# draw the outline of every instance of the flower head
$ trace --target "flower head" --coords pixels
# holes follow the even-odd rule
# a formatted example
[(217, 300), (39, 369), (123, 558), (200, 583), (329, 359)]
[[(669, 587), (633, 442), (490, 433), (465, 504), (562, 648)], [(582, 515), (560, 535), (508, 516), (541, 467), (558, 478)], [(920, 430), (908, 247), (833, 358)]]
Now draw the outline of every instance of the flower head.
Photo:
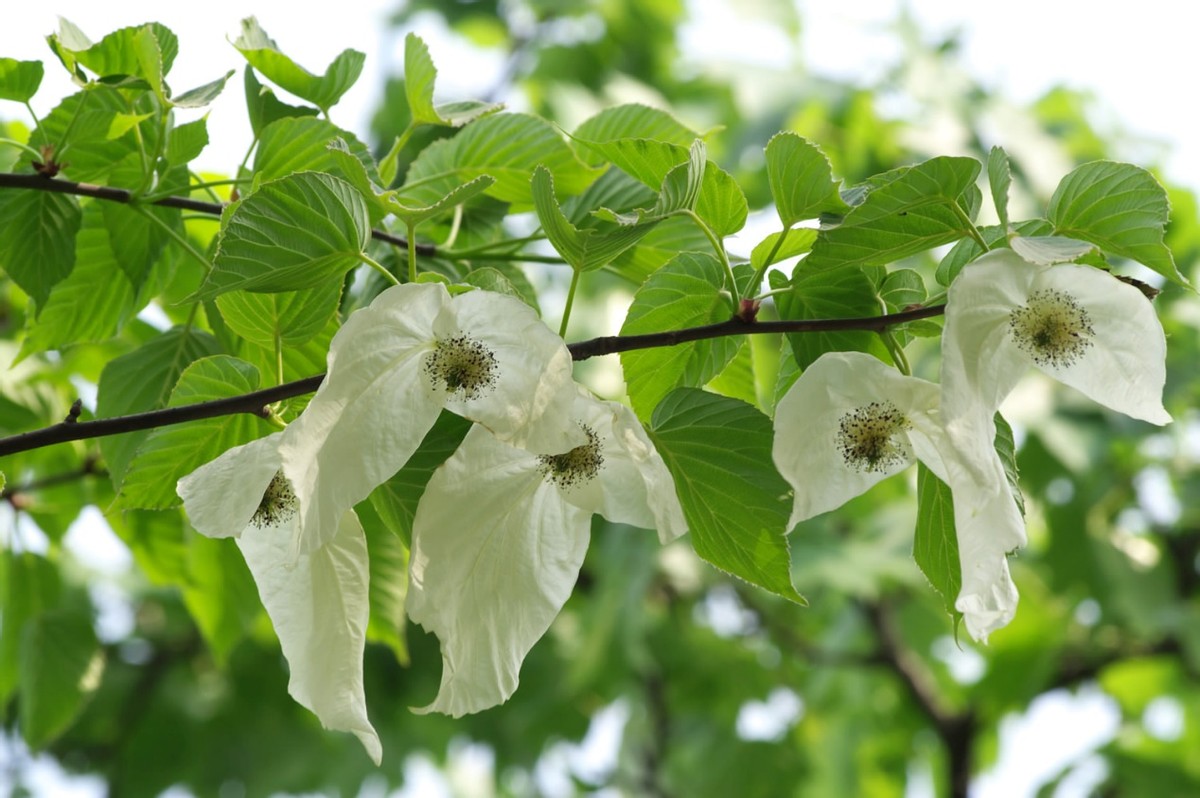
[(362, 671), (368, 608), (368, 555), (364, 532), (353, 510), (345, 511), (324, 545), (297, 558), (292, 555), (299, 508), (292, 487), (282, 472), (279, 449), (281, 432), (229, 450), (180, 480), (177, 489), (194, 528), (208, 537), (235, 537), (274, 627), (290, 669), (289, 692), (296, 701), (315, 713), (325, 728), (355, 733), (377, 765), (381, 760), (381, 743), (367, 716)]
[(407, 610), (410, 618), (441, 638), (443, 670), (439, 695), (420, 712), (437, 711), (459, 716), (502, 703), (516, 690), (521, 661), (553, 621), (574, 587), (589, 542), (591, 514), (598, 512), (611, 521), (656, 529), (664, 543), (687, 531), (670, 473), (631, 411), (624, 406), (578, 394), (572, 416), (584, 442), (555, 454), (537, 454), (502, 442), (479, 424), (472, 428), (454, 455), (434, 473), (418, 506), (414, 521)]
[(296, 491), (300, 508), (296, 551), (310, 551), (320, 546), (337, 527), (337, 519), (407, 463), (443, 408), (482, 424), (500, 439), (541, 452), (558, 451), (581, 442), (578, 429), (568, 421), (573, 395), (570, 354), (561, 340), (546, 327), (529, 307), (514, 298), (479, 290), (453, 297), (439, 284), (406, 284), (383, 291), (370, 306), (353, 314), (331, 342), (327, 377), (303, 413), (286, 429), (280, 448), (284, 472)]
[(1171, 421), (1161, 401), (1165, 377), (1165, 337), (1160, 323), (1148, 299), (1136, 288), (1097, 268), (1070, 263), (1038, 267), (1007, 248), (991, 251), (965, 267), (949, 288), (943, 338), (943, 411), (950, 425), (990, 418), (1022, 376), (1032, 365), (1113, 410), (1157, 424)]
[(826, 353), (807, 369), (776, 406), (773, 455), (776, 465), (795, 491), (790, 526), (837, 507), (919, 460), (952, 489), (963, 586), (955, 604), (973, 638), (980, 639), (1011, 621), (1018, 597), (1007, 568), (1006, 553), (1025, 544), (1024, 526), (998, 456), (991, 443), (969, 450), (975, 462), (965, 464), (962, 453), (951, 444), (941, 424), (938, 385), (901, 374), (868, 354), (850, 352)]

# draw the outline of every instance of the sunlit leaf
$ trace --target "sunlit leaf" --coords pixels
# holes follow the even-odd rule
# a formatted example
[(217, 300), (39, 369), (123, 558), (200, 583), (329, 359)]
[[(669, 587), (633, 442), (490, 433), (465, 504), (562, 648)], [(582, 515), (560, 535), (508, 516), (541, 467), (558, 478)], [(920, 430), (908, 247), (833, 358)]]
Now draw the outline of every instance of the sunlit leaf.
[(313, 103), (326, 113), (359, 78), (365, 61), (365, 54), (353, 49), (345, 49), (330, 64), (323, 75), (318, 76), (309, 72), (279, 50), (276, 44), (259, 25), (253, 16), (242, 20), (242, 33), (233, 43), (251, 65), (277, 85), (296, 96)]

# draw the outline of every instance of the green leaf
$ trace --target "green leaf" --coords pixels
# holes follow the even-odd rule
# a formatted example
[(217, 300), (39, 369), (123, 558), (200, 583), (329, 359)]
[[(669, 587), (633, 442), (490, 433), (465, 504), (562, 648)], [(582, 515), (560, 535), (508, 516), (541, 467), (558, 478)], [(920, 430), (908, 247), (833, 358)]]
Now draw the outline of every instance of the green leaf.
[(388, 210), (408, 226), (414, 228), (423, 222), (454, 208), (485, 192), (494, 185), (495, 181), (490, 175), (482, 175), (451, 189), (448, 193), (429, 205), (419, 206), (409, 205), (402, 197), (402, 192), (395, 191), (383, 192), (381, 199)]
[(568, 195), (583, 191), (596, 176), (595, 172), (581, 162), (553, 127), (540, 118), (525, 114), (499, 113), (481, 119), (458, 132), (453, 138), (437, 141), (424, 149), (412, 163), (406, 175), (406, 183), (398, 193), (406, 205), (432, 205), (456, 187), (485, 174), (494, 177), (496, 182), (487, 193), (502, 201), (532, 208), (530, 185), (534, 169), (539, 165), (545, 166), (553, 175), (558, 191)]
[(314, 75), (298, 65), (289, 57), (280, 52), (276, 44), (259, 25), (253, 16), (242, 20), (242, 33), (233, 43), (250, 64), (275, 84), (294, 95), (312, 103), (326, 113), (356, 81), (361, 73), (365, 60), (365, 54), (352, 49), (346, 49), (338, 55), (321, 76)]
[(1188, 282), (1177, 269), (1170, 251), (1163, 241), (1165, 226), (1169, 220), (1170, 205), (1166, 192), (1153, 175), (1144, 169), (1130, 164), (1107, 161), (1095, 161), (1078, 167), (1062, 179), (1049, 202), (1047, 217), (1053, 226), (1055, 234), (1090, 242), (1109, 253), (1136, 261), (1181, 285)]
[[(109, 418), (145, 411), (160, 409), (166, 406), (172, 390), (186, 367), (194, 361), (219, 351), (217, 341), (207, 333), (188, 328), (174, 328), (152, 339), (137, 349), (112, 360), (102, 370), (98, 384), (96, 418)], [(104, 437), (100, 441), (100, 447), (114, 485), (119, 488), (129, 464), (138, 448), (149, 435), (149, 430)]]
[[(635, 295), (620, 331), (621, 336), (667, 331), (725, 321), (731, 317), (726, 272), (718, 260), (710, 254), (682, 253), (652, 275)], [(718, 375), (735, 355), (742, 340), (732, 337), (721, 337), (671, 346), (622, 352), (620, 358), (632, 407), (643, 421), (648, 420), (663, 397), (679, 386), (702, 386)], [(751, 270), (742, 266), (743, 276)]]
[(961, 569), (951, 493), (950, 488), (922, 464), (918, 463), (917, 489), (918, 493), (918, 510), (913, 549), (913, 558), (936, 592), (942, 597), (944, 609), (957, 621), (962, 616), (954, 607), (961, 588)]
[(27, 552), (16, 552), (6, 547), (0, 554), (0, 704), (7, 705), (20, 680), (20, 646), (26, 623), (57, 604), (61, 591), (61, 579), (57, 567), (46, 558)]
[[(982, 255), (983, 251), (975, 240), (968, 238), (960, 241), (951, 248), (938, 265), (935, 276), (939, 285), (948, 286), (958, 274), (964, 266)], [(1041, 236), (1047, 235), (1052, 231), (1049, 223), (1041, 219), (1021, 221), (1011, 226), (1013, 232), (1022, 237)], [(991, 250), (1006, 243), (1009, 230), (998, 225), (979, 227), (978, 231)]]
[(258, 345), (272, 349), (277, 345), (293, 347), (302, 345), (321, 332), (337, 310), (342, 284), (340, 280), (327, 280), (324, 284), (299, 291), (271, 293), (258, 293), (235, 291), (223, 294), (216, 299), (217, 306), (230, 329), (239, 336)]
[(225, 666), (234, 648), (243, 638), (255, 620), (263, 611), (253, 579), (234, 541), (227, 539), (210, 539), (192, 531), (187, 536), (188, 563), (187, 582), (182, 592), (184, 602), (218, 666)]
[[(136, 289), (140, 288), (171, 238), (165, 227), (182, 231), (181, 213), (178, 209), (139, 206), (135, 208), (112, 202), (102, 203), (102, 215), (109, 237), (109, 244), (117, 262), (132, 286)], [(160, 222), (156, 224), (149, 216), (157, 218)]]
[(170, 104), (176, 107), (191, 109), (205, 107), (220, 95), (230, 77), (234, 75), (236, 71), (231, 69), (218, 79), (189, 90), (169, 100)]
[(880, 285), (878, 291), (878, 296), (887, 304), (887, 312), (892, 313), (902, 311), (910, 306), (918, 305), (924, 302), (927, 296), (924, 281), (920, 273), (912, 269), (897, 269), (888, 273)]
[(369, 557), (369, 586), (368, 590), (369, 618), (366, 633), (366, 640), (388, 646), (400, 664), (407, 665), (409, 660), (406, 632), (405, 600), (407, 595), (409, 552), (400, 537), (388, 530), (369, 501), (365, 501), (355, 507), (365, 534)]
[(55, 285), (36, 319), (28, 329), (19, 357), (23, 358), (30, 353), (62, 348), (70, 344), (95, 342), (110, 338), (118, 332), (134, 311), (136, 293), (126, 276), (111, 247), (109, 233), (104, 220), (103, 203), (88, 203), (83, 211), (81, 228), (75, 240), (75, 267), (69, 276)]
[(772, 137), (765, 150), (767, 176), (778, 214), (785, 229), (803, 220), (816, 218), (824, 213), (843, 213), (849, 209), (839, 194), (840, 181), (835, 181), (832, 176), (832, 168), (827, 158), (820, 149), (795, 133), (783, 132)]
[(994, 417), (996, 427), (995, 448), (1004, 468), (1010, 489), (1022, 516), (1025, 516), (1024, 496), (1019, 484), (1019, 473), (1017, 460), (1015, 439), (1010, 424), (997, 412)]
[[(754, 247), (751, 253), (751, 263), (757, 270), (771, 265), (809, 252), (817, 238), (818, 230), (810, 228), (790, 229), (770, 234)], [(783, 242), (776, 248), (779, 238), (783, 238)]]
[(683, 387), (669, 394), (655, 410), (649, 434), (674, 479), (697, 555), (722, 570), (790, 600), (805, 603), (792, 584), (786, 524), (789, 517), (789, 487), (774, 468), (771, 454), (773, 432), (770, 420), (749, 404), (696, 389)]
[(251, 129), (257, 138), (269, 124), (284, 118), (316, 116), (320, 111), (316, 108), (290, 105), (279, 100), (272, 89), (263, 85), (258, 81), (252, 68), (247, 66), (244, 73), (244, 90)]
[[(695, 162), (696, 150), (662, 142), (643, 139), (620, 139), (606, 142), (579, 141), (583, 145), (614, 164), (620, 169), (649, 187), (663, 194), (675, 183), (664, 185), (670, 173), (680, 165)], [(741, 229), (748, 215), (747, 204), (744, 194), (731, 175), (709, 160), (703, 171), (703, 179), (694, 207), (696, 213), (720, 237), (731, 235)], [(673, 207), (689, 207), (660, 196), (661, 212)], [(694, 165), (676, 178), (680, 185), (687, 186), (681, 175), (693, 176), (700, 171)]]
[(44, 75), (44, 67), (40, 61), (21, 61), (10, 58), (0, 58), (0, 98), (22, 103), (28, 102), (36, 93)]
[(202, 117), (191, 122), (176, 126), (170, 130), (166, 152), (167, 162), (172, 166), (181, 166), (185, 165), (198, 156), (209, 143), (206, 118)]
[(885, 265), (923, 251), (970, 235), (972, 227), (951, 209), (956, 203), (966, 217), (973, 218), (980, 201), (980, 193), (975, 183), (981, 167), (977, 160), (963, 157), (938, 157), (914, 166), (897, 170), (882, 177), (888, 181), (871, 189), (862, 203), (852, 208), (837, 226), (820, 232), (811, 252), (799, 266), (806, 270), (822, 270), (855, 265)]
[(345, 151), (359, 162), (360, 171), (365, 171), (368, 179), (378, 184), (379, 178), (372, 156), (366, 146), (350, 133), (323, 119), (305, 116), (281, 118), (264, 127), (259, 135), (259, 141), (254, 164), (255, 180), (258, 185), (274, 179), (305, 171), (332, 173), (354, 184), (355, 180), (348, 173), (351, 168), (330, 146), (341, 139)]
[(82, 215), (78, 202), (71, 196), (47, 192), (14, 190), (0, 190), (0, 265), (14, 282), (41, 306), (45, 304), (53, 287), (69, 275), (75, 264), (75, 238), (81, 225)]
[[(781, 319), (799, 321), (877, 316), (881, 311), (873, 282), (858, 267), (821, 272), (807, 271), (797, 267), (790, 282), (793, 291), (776, 295), (775, 300)], [(876, 351), (880, 346), (878, 337), (874, 332), (859, 330), (789, 333), (787, 337), (796, 361), (801, 369), (805, 369), (824, 353), (831, 351)], [(770, 286), (774, 290), (786, 287), (789, 283), (780, 272), (770, 272)]]
[(702, 253), (711, 252), (711, 245), (701, 229), (690, 219), (675, 217), (663, 221), (656, 226), (635, 246), (618, 257), (611, 265), (611, 270), (640, 286), (648, 277), (679, 254), (687, 252)]
[(60, 32), (49, 37), (50, 44), (59, 56), (74, 72), (76, 63), (88, 69), (100, 77), (130, 76), (144, 79), (159, 96), (163, 97), (163, 78), (169, 71), (178, 52), (178, 39), (172, 31), (158, 23), (123, 28), (107, 35), (98, 43), (93, 45), (75, 26), (60, 18)]
[(589, 271), (606, 266), (626, 250), (633, 246), (650, 231), (654, 222), (637, 225), (621, 225), (605, 230), (591, 228), (579, 229), (568, 220), (562, 211), (554, 195), (553, 177), (545, 167), (539, 166), (534, 173), (532, 181), (532, 194), (538, 218), (551, 244), (576, 271)]
[(425, 42), (414, 33), (409, 33), (405, 40), (404, 88), (413, 124), (425, 124), (460, 127), (482, 116), (500, 109), (502, 104), (468, 101), (435, 106), (433, 102), (434, 88), (437, 72)]
[(989, 153), (987, 164), (988, 180), (994, 205), (1002, 228), (1007, 229), (1009, 224), (1008, 207), (1009, 192), (1012, 181), (1010, 162), (1007, 154), (1003, 148), (998, 146), (993, 146)]
[(20, 648), (20, 683), (18, 687), (21, 733), (31, 749), (41, 749), (68, 729), (99, 684), (104, 667), (104, 657), (87, 612), (71, 610), (51, 610), (29, 621), (24, 630)]
[(401, 540), (406, 547), (411, 547), (412, 523), (418, 503), (433, 472), (454, 453), (470, 428), (470, 422), (447, 411), (443, 411), (416, 451), (402, 469), (371, 492), (368, 500), (386, 527)]
[[(237, 413), (153, 430), (139, 448), (124, 477), (118, 499), (124, 507), (147, 509), (165, 509), (177, 506), (180, 502), (175, 490), (177, 480), (229, 449), (256, 439), (271, 430), (266, 422), (249, 414)], [(259, 371), (249, 363), (226, 355), (215, 355), (192, 362), (181, 374), (168, 403), (169, 408), (251, 393), (259, 388)]]
[(268, 182), (236, 206), (224, 221), (212, 270), (199, 290), (199, 297), (207, 299), (235, 289), (266, 292), (298, 290), (317, 286), (335, 277), (340, 278), (360, 262), (370, 239), (370, 224), (364, 200), (350, 184), (334, 176), (311, 172), (301, 172)]
[(464, 276), (462, 282), (486, 290), (508, 295), (518, 299), (528, 305), (540, 316), (541, 312), (540, 308), (530, 286), (518, 286), (508, 274), (493, 266), (486, 266), (473, 270)]
[[(605, 109), (584, 121), (572, 134), (573, 138), (588, 142), (606, 142), (621, 139), (647, 139), (687, 147), (700, 137), (699, 133), (687, 127), (666, 111), (639, 104), (624, 104)], [(585, 158), (593, 166), (602, 166), (607, 158), (585, 147)]]

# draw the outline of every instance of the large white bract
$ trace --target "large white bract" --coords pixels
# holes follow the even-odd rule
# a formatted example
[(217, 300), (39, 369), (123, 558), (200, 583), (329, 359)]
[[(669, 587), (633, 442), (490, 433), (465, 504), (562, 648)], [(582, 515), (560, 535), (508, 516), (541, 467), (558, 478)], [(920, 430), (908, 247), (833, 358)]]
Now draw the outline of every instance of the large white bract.
[(294, 543), (299, 518), (295, 495), (282, 475), (279, 448), (281, 432), (229, 450), (180, 480), (176, 489), (195, 529), (209, 537), (234, 537), (258, 587), (259, 594), (274, 627), (290, 669), (289, 694), (318, 717), (325, 728), (355, 733), (377, 765), (383, 756), (380, 740), (367, 716), (363, 682), (363, 656), (368, 615), (369, 561), (364, 531), (352, 509), (344, 512), (321, 546), (295, 558)]
[(992, 446), (971, 447), (969, 453), (976, 461), (967, 463), (945, 433), (939, 408), (939, 387), (931, 382), (904, 375), (864, 352), (825, 353), (805, 371), (776, 406), (773, 456), (778, 469), (794, 490), (793, 510), (789, 526), (835, 508), (919, 460), (952, 489), (963, 586), (955, 604), (973, 638), (980, 640), (1010, 622), (1019, 599), (1008, 569), (1006, 554), (1026, 543), (1024, 525), (998, 456)]
[(942, 407), (949, 431), (959, 446), (983, 445), (995, 438), (993, 415), (1023, 375), (1033, 366), (1112, 410), (1162, 426), (1172, 420), (1162, 404), (1166, 347), (1163, 328), (1148, 299), (1136, 288), (1099, 269), (1072, 263), (1042, 266), (1028, 262), (1010, 249), (997, 249), (966, 265), (949, 288), (942, 343)]
[(479, 424), (472, 428), (455, 454), (433, 474), (415, 514), (407, 611), (411, 619), (440, 637), (443, 661), (442, 683), (435, 701), (417, 712), (438, 711), (458, 717), (502, 703), (517, 689), (519, 668), (529, 650), (547, 630), (574, 587), (590, 539), (591, 514), (598, 512), (610, 521), (655, 529), (664, 543), (686, 532), (686, 525), (670, 473), (630, 409), (581, 394), (574, 401), (573, 424), (585, 436), (582, 444), (554, 455), (541, 455), (504, 443)]
[(537, 452), (563, 451), (583, 441), (569, 416), (574, 394), (570, 354), (561, 339), (548, 329), (527, 305), (509, 296), (478, 290), (452, 297), (441, 284), (406, 284), (386, 289), (368, 307), (352, 314), (330, 343), (327, 376), (302, 415), (286, 429), (280, 448), (284, 472), (294, 487), (300, 506), (296, 551), (311, 551), (326, 542), (344, 513), (404, 466), (444, 408), (482, 424), (498, 437)]

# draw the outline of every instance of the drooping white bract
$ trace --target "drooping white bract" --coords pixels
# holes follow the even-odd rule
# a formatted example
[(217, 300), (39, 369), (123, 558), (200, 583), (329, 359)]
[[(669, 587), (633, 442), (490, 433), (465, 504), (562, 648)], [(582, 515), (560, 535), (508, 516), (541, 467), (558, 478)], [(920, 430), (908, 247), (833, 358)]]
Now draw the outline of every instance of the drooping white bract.
[(325, 544), (296, 559), (293, 546), (298, 518), (296, 497), (281, 471), (280, 432), (229, 450), (178, 481), (177, 490), (194, 527), (209, 538), (234, 537), (248, 565), (290, 667), (289, 693), (296, 701), (315, 713), (325, 728), (355, 733), (377, 766), (382, 757), (381, 741), (368, 719), (363, 684), (363, 656), (368, 615), (369, 565), (365, 534), (353, 510), (345, 511)]
[(966, 464), (945, 433), (939, 410), (939, 386), (901, 373), (869, 355), (850, 351), (825, 354), (807, 368), (776, 406), (773, 459), (796, 493), (789, 526), (837, 507), (919, 460), (951, 488), (963, 583), (955, 604), (973, 638), (982, 640), (1012, 620), (1018, 597), (1008, 569), (1006, 553), (1026, 543), (1023, 521), (1007, 482), (1002, 463), (992, 446), (972, 448), (975, 463)]
[(632, 412), (624, 406), (582, 394), (575, 400), (573, 417), (587, 442), (558, 455), (540, 455), (503, 443), (482, 426), (474, 425), (454, 455), (434, 473), (419, 503), (414, 522), (407, 611), (411, 619), (440, 637), (443, 662), (441, 685), (435, 701), (417, 712), (439, 711), (457, 717), (502, 703), (516, 690), (522, 659), (547, 629), (573, 590), (588, 545), (592, 513), (598, 512), (611, 521), (656, 529), (663, 543), (685, 533), (686, 525), (670, 473)]
[(1165, 336), (1161, 325), (1148, 299), (1136, 288), (1099, 269), (1072, 263), (1038, 267), (1007, 248), (987, 253), (963, 269), (949, 288), (942, 342), (943, 413), (951, 428), (970, 419), (989, 420), (1021, 377), (1032, 365), (1113, 410), (1160, 425), (1171, 420), (1161, 401), (1165, 379)]
[(539, 452), (563, 451), (583, 441), (569, 417), (574, 394), (570, 355), (561, 339), (549, 330), (527, 305), (511, 297), (480, 290), (452, 297), (441, 284), (406, 284), (386, 289), (366, 308), (352, 314), (330, 343), (327, 376), (303, 413), (286, 429), (280, 448), (284, 470), (301, 505), (296, 551), (311, 551), (329, 539), (342, 515), (400, 469), (415, 451), (443, 408), (483, 424), (500, 438)]

